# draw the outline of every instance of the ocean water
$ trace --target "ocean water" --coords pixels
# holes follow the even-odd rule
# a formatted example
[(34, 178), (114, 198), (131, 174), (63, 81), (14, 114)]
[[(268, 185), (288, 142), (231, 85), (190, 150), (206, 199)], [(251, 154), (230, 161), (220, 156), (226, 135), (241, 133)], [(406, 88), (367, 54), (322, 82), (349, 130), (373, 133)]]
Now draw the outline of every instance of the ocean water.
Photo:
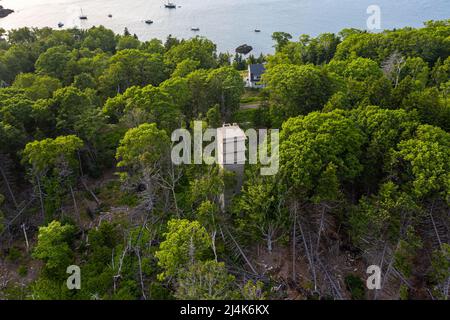
[[(418, 27), (426, 20), (450, 19), (450, 0), (173, 0), (177, 9), (166, 9), (162, 0), (0, 0), (0, 5), (15, 10), (10, 16), (0, 19), (0, 27), (8, 30), (25, 26), (34, 27), (42, 27), (47, 26), (57, 28), (58, 22), (62, 22), (68, 27), (88, 28), (94, 25), (103, 25), (121, 34), (126, 26), (131, 33), (135, 33), (142, 41), (154, 38), (165, 39), (169, 34), (182, 38), (188, 38), (197, 35), (205, 36), (215, 42), (221, 52), (233, 52), (236, 47), (245, 43), (254, 47), (253, 54), (274, 52), (271, 34), (276, 31), (290, 32), (295, 38), (302, 34), (317, 35), (324, 32), (337, 32), (344, 28), (352, 27), (366, 29), (366, 22), (369, 16), (367, 9), (369, 5), (378, 5), (381, 10), (381, 29), (399, 28), (407, 26)], [(89, 17), (87, 21), (79, 21), (80, 10)], [(143, 22), (147, 19), (153, 20), (154, 24), (148, 25)], [(190, 31), (192, 26), (200, 28), (199, 32)], [(254, 29), (260, 29), (261, 33), (255, 33)], [(109, 19), (108, 14), (114, 15)]]

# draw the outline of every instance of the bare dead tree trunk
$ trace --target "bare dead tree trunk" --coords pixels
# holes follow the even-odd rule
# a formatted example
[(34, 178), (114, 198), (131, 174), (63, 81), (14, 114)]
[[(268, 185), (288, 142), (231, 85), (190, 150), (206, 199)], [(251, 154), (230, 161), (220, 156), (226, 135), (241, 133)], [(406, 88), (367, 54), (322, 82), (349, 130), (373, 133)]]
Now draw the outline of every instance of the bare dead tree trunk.
[(114, 259), (114, 248), (112, 248), (111, 261), (112, 268), (114, 271), (115, 266)]
[(394, 267), (393, 266), (392, 271), (409, 289), (414, 289), (412, 285), (405, 279), (401, 272), (400, 272)]
[(11, 199), (13, 202), (16, 208), (18, 208), (18, 204), (15, 197), (13, 192), (12, 191), (9, 181), (1, 165), (0, 167), (0, 173), (2, 177), (2, 178), (5, 182), (5, 184), (10, 195)]
[(174, 200), (175, 209), (177, 217), (180, 218), (179, 208), (178, 208), (176, 195), (175, 190), (174, 186), (173, 188), (172, 186), (171, 190)]
[(394, 88), (397, 88), (399, 83), (399, 79), (401, 70), (399, 66), (396, 73), (396, 76)]
[(26, 230), (25, 224), (22, 224), (21, 227), (23, 231), (26, 245), (26, 249), (28, 253), (29, 250), (29, 243)]
[(215, 229), (211, 234), (212, 245), (212, 249), (215, 257), (215, 261), (217, 262), (218, 258), (216, 250), (215, 240), (217, 231)]
[(84, 175), (83, 171), (82, 166), (81, 158), (79, 150), (78, 149), (77, 154), (79, 162), (79, 166), (80, 172), (81, 177), (85, 176)]
[(314, 286), (314, 290), (317, 291), (317, 285), (316, 272), (314, 263), (314, 259), (310, 252), (312, 252), (308, 245), (302, 225), (299, 219), (298, 223), (303, 242), (307, 259), (309, 263), (312, 275), (313, 275)]
[[(91, 195), (97, 204), (98, 205), (102, 204), (101, 203), (99, 199), (96, 196), (88, 187), (85, 181), (84, 177), (84, 173), (82, 168), (82, 164), (81, 157), (79, 151), (77, 151), (77, 153), (79, 161), (80, 179), (82, 184), (86, 191), (88, 191)], [(87, 148), (88, 152), (90, 153), (92, 158), (94, 158), (92, 154), (91, 153), (90, 148)]]
[(76, 215), (77, 215), (78, 221), (81, 227), (81, 217), (76, 200), (72, 186), (71, 185), (69, 186), (73, 202)]
[(400, 242), (400, 239), (392, 252), (389, 262), (387, 266), (386, 272), (384, 273), (384, 277), (382, 278), (381, 289), (381, 290), (376, 290), (375, 295), (376, 299), (378, 296), (379, 291), (384, 289), (392, 271), (395, 260), (395, 253), (397, 250), (399, 246)]
[(434, 201), (433, 204), (429, 213), (434, 230), (439, 244), (439, 247), (442, 248), (442, 242), (440, 238), (438, 230), (433, 217)]
[(296, 236), (296, 224), (297, 214), (296, 216), (297, 208), (297, 203), (295, 203), (294, 217), (292, 218), (294, 219), (293, 224), (292, 243), (292, 278), (295, 283), (296, 280)]
[(141, 261), (140, 250), (138, 246), (135, 250), (136, 254), (138, 258), (138, 262), (140, 278), (141, 289), (142, 297), (145, 299), (143, 300), (147, 300), (146, 294), (145, 294), (143, 278), (142, 267), (142, 263)]
[(322, 206), (321, 219), (320, 218), (319, 229), (317, 239), (316, 247), (317, 251), (320, 245), (320, 242), (322, 230), (324, 225), (325, 207), (326, 206)]
[(0, 233), (0, 236), (8, 230), (9, 230), (9, 228), (12, 224), (34, 201), (35, 199), (34, 195), (27, 204), (21, 208), (17, 214), (6, 224), (6, 228)]
[(44, 204), (42, 194), (42, 192), (40, 178), (39, 176), (36, 176), (36, 179), (38, 184), (38, 188), (40, 201), (41, 209), (41, 213), (43, 221), (45, 221), (45, 217)]
[(273, 240), (275, 233), (275, 229), (272, 223), (269, 223), (268, 227), (267, 225), (267, 230), (262, 232), (264, 237), (266, 238), (267, 248), (268, 252), (271, 254), (273, 250)]
[(193, 236), (191, 236), (190, 239), (189, 249), (189, 253), (190, 261), (191, 265), (193, 265), (195, 261), (195, 246), (193, 240)]
[(246, 262), (254, 274), (258, 274), (256, 270), (250, 262), (246, 255), (244, 253), (239, 245), (228, 229), (225, 229), (235, 245), (239, 252)]
[(89, 192), (97, 204), (98, 205), (102, 204), (101, 203), (101, 202), (96, 196), (88, 187), (82, 176), (81, 179), (80, 179), (84, 188), (85, 188), (85, 190)]
[(168, 174), (168, 178), (166, 179), (163, 174), (159, 174), (159, 182), (160, 186), (166, 189), (170, 190), (170, 192), (173, 198), (175, 209), (176, 214), (179, 219), (180, 217), (180, 211), (178, 205), (175, 189), (177, 183), (182, 176), (182, 172), (178, 170), (178, 172), (175, 172), (175, 169), (173, 164), (170, 160), (171, 166)]
[(123, 264), (123, 263), (125, 256), (129, 249), (131, 244), (131, 236), (127, 244), (122, 253), (121, 257), (119, 261), (119, 265), (117, 274), (113, 276), (113, 285), (114, 293), (116, 292), (117, 282), (117, 280), (121, 278), (121, 271)]
[(317, 260), (319, 264), (319, 265), (324, 273), (326, 278), (327, 278), (334, 292), (334, 296), (341, 300), (343, 299), (342, 291), (340, 287), (338, 282), (333, 279), (326, 268), (320, 260), (319, 257)]
[[(387, 249), (387, 243), (385, 243), (382, 254), (381, 259), (381, 261), (379, 265), (380, 266), (380, 270), (383, 270), (383, 268), (385, 260), (385, 256)], [(375, 301), (378, 297), (378, 292), (381, 290), (375, 290), (373, 297), (373, 298)]]

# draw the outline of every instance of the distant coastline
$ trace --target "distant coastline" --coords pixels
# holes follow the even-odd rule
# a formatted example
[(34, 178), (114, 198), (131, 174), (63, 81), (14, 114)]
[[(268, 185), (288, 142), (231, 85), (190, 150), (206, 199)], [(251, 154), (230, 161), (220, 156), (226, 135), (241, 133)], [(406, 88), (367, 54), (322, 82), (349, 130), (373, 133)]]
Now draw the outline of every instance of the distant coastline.
[[(0, 20), (0, 28), (8, 31), (25, 27), (36, 28), (52, 27), (60, 29), (57, 24), (64, 23), (63, 29), (73, 28), (88, 29), (93, 26), (103, 25), (118, 34), (122, 34), (126, 26), (131, 34), (136, 34), (140, 40), (147, 41), (156, 38), (163, 41), (170, 35), (182, 39), (188, 39), (195, 36), (203, 36), (216, 42), (219, 52), (234, 52), (237, 47), (245, 43), (252, 47), (254, 55), (274, 53), (272, 34), (279, 31), (286, 32), (292, 35), (293, 39), (297, 39), (303, 34), (317, 36), (322, 33), (336, 33), (347, 27), (365, 30), (369, 16), (366, 12), (370, 0), (344, 0), (340, 1), (318, 0), (247, 0), (217, 0), (213, 1), (195, 0), (170, 0), (183, 7), (170, 11), (163, 6), (168, 0), (99, 0), (95, 1), (83, 0), (0, 0), (0, 4), (5, 9), (11, 9), (15, 12)], [(448, 19), (448, 0), (433, 0), (433, 6), (429, 6), (429, 0), (402, 1), (401, 7), (398, 2), (387, 0), (376, 1), (384, 11), (381, 30), (407, 27), (421, 28), (423, 21)], [(79, 20), (81, 10), (88, 16), (88, 20)], [(154, 24), (146, 24), (144, 20), (153, 20)], [(198, 27), (200, 31), (193, 31), (192, 27)], [(227, 21), (220, 24), (216, 21)]]
[(0, 18), (3, 18), (14, 12), (14, 10), (4, 8), (4, 7), (0, 5)]

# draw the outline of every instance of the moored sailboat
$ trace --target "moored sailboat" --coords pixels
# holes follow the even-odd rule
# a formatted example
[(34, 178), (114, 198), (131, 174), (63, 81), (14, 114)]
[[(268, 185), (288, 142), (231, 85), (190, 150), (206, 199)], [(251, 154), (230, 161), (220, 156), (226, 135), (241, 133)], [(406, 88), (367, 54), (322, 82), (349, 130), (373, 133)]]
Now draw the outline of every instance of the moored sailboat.
[(169, 1), (165, 4), (165, 7), (170, 9), (174, 9), (176, 8), (176, 4), (173, 3)]

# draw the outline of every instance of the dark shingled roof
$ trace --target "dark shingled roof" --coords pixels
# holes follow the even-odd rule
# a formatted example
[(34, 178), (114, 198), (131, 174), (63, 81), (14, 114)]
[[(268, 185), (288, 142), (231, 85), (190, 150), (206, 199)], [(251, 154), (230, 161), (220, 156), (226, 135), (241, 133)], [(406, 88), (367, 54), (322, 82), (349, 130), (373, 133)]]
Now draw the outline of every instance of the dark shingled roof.
[(250, 66), (249, 64), (250, 71), (253, 76), (256, 76), (254, 77), (260, 76), (265, 72), (265, 68), (263, 64), (251, 64)]

